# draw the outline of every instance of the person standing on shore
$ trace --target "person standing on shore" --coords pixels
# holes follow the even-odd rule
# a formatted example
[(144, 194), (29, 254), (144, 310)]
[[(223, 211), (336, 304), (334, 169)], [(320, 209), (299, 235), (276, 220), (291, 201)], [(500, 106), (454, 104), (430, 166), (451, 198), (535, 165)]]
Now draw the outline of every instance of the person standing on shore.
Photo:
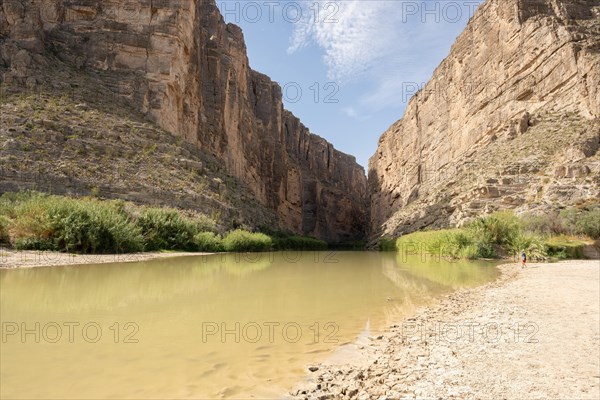
[(523, 270), (526, 266), (527, 257), (525, 251), (526, 250), (522, 250), (521, 254), (522, 268)]

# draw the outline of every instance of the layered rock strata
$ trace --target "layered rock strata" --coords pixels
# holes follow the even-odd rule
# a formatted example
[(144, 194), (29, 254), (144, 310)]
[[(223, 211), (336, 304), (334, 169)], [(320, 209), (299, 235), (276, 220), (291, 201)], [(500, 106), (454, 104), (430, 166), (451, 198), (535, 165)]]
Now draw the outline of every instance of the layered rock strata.
[(369, 163), (372, 238), (387, 235), (395, 236), (427, 227), (444, 227), (458, 225), (476, 216), (504, 209), (540, 212), (599, 199), (600, 195), (600, 158), (598, 153), (600, 137), (600, 5), (596, 0), (488, 0), (480, 6), (464, 31), (457, 39), (448, 56), (435, 71), (431, 80), (410, 100), (403, 118), (389, 128), (380, 139), (377, 151)]
[(0, 52), (4, 84), (38, 86), (44, 79), (44, 66), (56, 59), (68, 66), (102, 74), (104, 84), (116, 96), (126, 98), (148, 118), (165, 130), (191, 143), (220, 161), (228, 172), (248, 186), (260, 203), (278, 214), (280, 227), (333, 242), (358, 239), (364, 235), (366, 224), (366, 175), (353, 157), (335, 150), (331, 144), (310, 132), (294, 115), (284, 109), (280, 86), (264, 75), (252, 70), (249, 66), (242, 30), (233, 24), (226, 24), (213, 0), (143, 0), (125, 3), (114, 0), (4, 0), (0, 7)]

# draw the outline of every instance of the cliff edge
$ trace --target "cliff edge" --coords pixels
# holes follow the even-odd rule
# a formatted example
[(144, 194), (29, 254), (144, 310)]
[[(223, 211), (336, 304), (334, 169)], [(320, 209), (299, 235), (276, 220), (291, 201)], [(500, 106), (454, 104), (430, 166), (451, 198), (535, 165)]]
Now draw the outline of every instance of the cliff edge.
[[(227, 172), (249, 189), (259, 204), (276, 213), (278, 227), (333, 242), (358, 239), (364, 236), (367, 223), (366, 175), (353, 157), (335, 150), (331, 144), (310, 132), (294, 115), (284, 109), (280, 86), (267, 77), (249, 68), (243, 36), (240, 27), (225, 23), (214, 0), (143, 0), (126, 3), (110, 0), (4, 0), (0, 6), (0, 74), (4, 93), (14, 93), (21, 88), (38, 93), (69, 93), (82, 98), (82, 86), (87, 87), (89, 103), (98, 100), (90, 97), (111, 96), (116, 104), (123, 99), (145, 118), (162, 130), (194, 145), (198, 152), (216, 160)], [(10, 142), (20, 130), (8, 131), (13, 119), (3, 118), (3, 139)], [(43, 181), (52, 183), (57, 173), (53, 165), (45, 165)], [(48, 148), (63, 146), (47, 130), (44, 139)], [(138, 183), (141, 177), (133, 173), (119, 176), (127, 182)], [(150, 195), (142, 192), (131, 194), (131, 200), (145, 202)], [(200, 193), (203, 189), (187, 188), (178, 198)], [(14, 172), (14, 160), (5, 159), (3, 169)], [(16, 185), (32, 187), (32, 182), (25, 182), (13, 177)], [(97, 175), (94, 184), (111, 186)], [(12, 157), (36, 162), (34, 158), (16, 154)], [(170, 191), (169, 179), (165, 179), (161, 190)], [(194, 200), (189, 197), (185, 207), (194, 207)], [(249, 225), (260, 223), (247, 216)], [(97, 90), (91, 89), (89, 80), (95, 82)], [(175, 162), (173, 168), (178, 169), (182, 165)]]
[(435, 71), (430, 81), (410, 100), (403, 118), (388, 129), (379, 140), (378, 149), (369, 162), (369, 189), (371, 196), (371, 236), (373, 240), (384, 235), (396, 236), (428, 227), (439, 228), (459, 225), (474, 217), (504, 209), (539, 212), (597, 200), (600, 196), (600, 7), (596, 0), (487, 0), (478, 9), (465, 30), (457, 39), (448, 56)]

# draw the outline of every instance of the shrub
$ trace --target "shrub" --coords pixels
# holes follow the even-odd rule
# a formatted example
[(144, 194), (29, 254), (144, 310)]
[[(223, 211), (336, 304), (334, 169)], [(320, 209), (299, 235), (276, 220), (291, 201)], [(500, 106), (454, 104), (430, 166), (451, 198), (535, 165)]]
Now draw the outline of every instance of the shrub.
[(458, 253), (458, 258), (463, 258), (472, 260), (480, 258), (479, 249), (477, 245), (475, 244), (468, 244), (461, 249), (459, 255)]
[(491, 245), (505, 245), (516, 237), (520, 231), (518, 218), (511, 212), (499, 212), (489, 216), (478, 218), (466, 226), (475, 241), (481, 245), (480, 248), (487, 248)]
[(473, 258), (495, 258), (498, 256), (494, 248), (494, 245), (489, 242), (485, 240), (476, 240), (472, 246)]
[[(429, 231), (417, 232), (402, 236), (396, 240), (396, 248), (408, 254), (428, 253), (433, 254), (445, 255), (456, 252), (457, 243), (465, 237), (461, 230), (455, 229), (453, 230), (447, 230)], [(461, 232), (461, 236), (457, 235)]]
[(600, 239), (600, 216), (587, 215), (587, 216), (579, 221), (578, 232), (593, 239)]
[(546, 235), (552, 235), (568, 233), (567, 229), (564, 224), (562, 218), (557, 214), (544, 214), (542, 215), (526, 214), (521, 217), (521, 226), (524, 231)]
[[(585, 243), (580, 240), (555, 235), (558, 233), (567, 231), (573, 234), (585, 235), (595, 239), (600, 237), (600, 206), (594, 205), (578, 210), (573, 208), (563, 211), (560, 215), (548, 216), (527, 215), (520, 219), (511, 212), (502, 212), (476, 219), (461, 229), (417, 232), (398, 238), (395, 244), (396, 249), (410, 254), (427, 253), (459, 258), (492, 258), (514, 254), (518, 254), (524, 249), (530, 259), (545, 259), (549, 257), (570, 258), (582, 258)], [(389, 239), (383, 238), (379, 247), (383, 249), (389, 246)]]
[(576, 223), (576, 233), (584, 235), (589, 237), (593, 239), (600, 239), (600, 206), (595, 206), (584, 210), (578, 216)]
[(427, 231), (414, 233), (400, 237), (396, 243), (396, 248), (409, 254), (427, 253), (441, 256), (447, 258), (466, 258), (470, 259), (483, 258), (492, 258), (496, 256), (494, 245), (490, 243), (485, 239), (474, 235), (472, 230), (466, 229), (453, 229), (449, 230)]
[(8, 230), (9, 224), (9, 219), (4, 216), (0, 215), (0, 244), (9, 244), (10, 242)]
[(180, 215), (176, 210), (172, 209), (149, 208), (144, 210), (138, 219), (136, 224), (140, 227), (145, 243), (145, 248), (147, 251), (168, 250), (183, 250), (192, 251), (196, 249), (195, 236), (198, 232), (196, 224), (192, 221)]
[(397, 241), (387, 236), (383, 236), (385, 237), (380, 238), (378, 246), (379, 250), (387, 252), (388, 251), (397, 251), (396, 242)]
[(102, 202), (95, 200), (78, 200), (68, 199), (50, 209), (50, 217), (55, 229), (53, 240), (57, 249), (75, 252), (90, 253), (111, 253), (134, 252), (143, 250), (142, 238), (139, 230), (115, 205), (108, 202)]
[(16, 197), (11, 200), (13, 207), (4, 207), (10, 220), (8, 229), (11, 242), (17, 249), (67, 251), (85, 253), (108, 253), (133, 252), (142, 250), (142, 239), (138, 229), (129, 221), (128, 217), (117, 208), (115, 202), (103, 202), (91, 199), (84, 199), (78, 200), (64, 197), (35, 194), (30, 194), (24, 197)]
[(86, 253), (128, 252), (166, 250), (206, 251), (213, 252), (224, 251), (226, 242), (228, 251), (263, 251), (271, 249), (274, 244), (278, 249), (325, 250), (328, 244), (317, 239), (280, 232), (273, 238), (266, 235), (239, 230), (232, 232), (224, 240), (217, 233), (216, 222), (201, 214), (188, 218), (175, 209), (142, 207), (120, 200), (106, 201), (93, 198), (76, 199), (33, 192), (19, 192), (0, 195), (0, 243), (7, 243), (19, 249), (66, 251)]
[(203, 214), (199, 214), (194, 220), (198, 232), (210, 232), (217, 233), (217, 230), (218, 231), (216, 222), (211, 218)]
[(261, 233), (253, 233), (238, 229), (227, 234), (223, 241), (224, 249), (229, 252), (242, 252), (265, 251), (270, 250), (273, 244), (271, 237)]
[(470, 259), (479, 257), (477, 247), (473, 241), (473, 238), (469, 236), (467, 232), (463, 230), (456, 230), (454, 231), (446, 231), (441, 237), (438, 244), (440, 250), (440, 254), (445, 257), (458, 258), (468, 258)]
[(580, 210), (573, 208), (565, 210), (561, 213), (561, 217), (567, 227), (570, 234), (575, 235), (584, 235), (594, 239), (600, 239), (600, 205), (588, 205)]
[(274, 248), (278, 250), (315, 250), (315, 251), (328, 249), (328, 245), (326, 242), (316, 239), (316, 238), (293, 235), (294, 236), (273, 238), (272, 237)]
[(195, 242), (196, 246), (199, 251), (210, 252), (221, 252), (224, 250), (222, 238), (218, 235), (212, 232), (201, 232), (194, 237)]
[(327, 242), (312, 237), (297, 235), (289, 231), (275, 230), (268, 226), (259, 226), (259, 231), (271, 238), (273, 243), (273, 249), (278, 250), (304, 250), (308, 251), (312, 250), (314, 251), (327, 250), (329, 246)]
[(528, 259), (533, 260), (542, 260), (548, 257), (547, 249), (543, 239), (540, 235), (529, 232), (522, 232), (517, 235), (510, 238), (505, 247), (512, 255), (519, 255), (523, 249), (527, 254)]
[(578, 239), (566, 236), (556, 236), (547, 239), (544, 244), (545, 246), (547, 255), (554, 258), (565, 259), (569, 258), (574, 259), (580, 259), (584, 258), (584, 247), (588, 244)]
[(511, 243), (515, 242), (521, 231), (518, 217), (516, 217), (511, 211), (506, 211), (479, 218), (466, 225), (467, 234), (472, 240), (477, 257), (482, 258), (493, 258), (498, 257), (497, 249), (506, 248)]
[(2, 212), (9, 221), (7, 228), (10, 242), (18, 249), (45, 250), (55, 250), (55, 246), (52, 239), (55, 229), (53, 226), (48, 212), (51, 202), (54, 203), (54, 199), (48, 196), (35, 194), (26, 195), (8, 194), (2, 195)]
[(328, 249), (344, 251), (364, 251), (367, 246), (366, 242), (361, 240), (356, 240), (352, 241), (344, 241), (331, 244), (328, 244)]

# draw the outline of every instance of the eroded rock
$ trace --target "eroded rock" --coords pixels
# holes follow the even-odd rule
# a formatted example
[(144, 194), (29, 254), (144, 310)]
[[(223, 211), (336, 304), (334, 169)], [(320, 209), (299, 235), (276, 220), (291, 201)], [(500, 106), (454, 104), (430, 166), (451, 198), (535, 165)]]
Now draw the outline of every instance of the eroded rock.
[[(366, 179), (364, 171), (352, 157), (335, 150), (331, 144), (310, 132), (295, 116), (283, 108), (281, 88), (268, 77), (250, 69), (242, 31), (238, 26), (225, 23), (214, 0), (180, 0), (124, 2), (113, 0), (25, 0), (13, 1), (5, 0), (0, 7), (0, 54), (5, 67), (4, 81), (16, 84), (34, 85), (44, 71), (35, 60), (49, 53), (71, 67), (97, 71), (115, 96), (128, 99), (150, 119), (169, 132), (182, 138), (218, 158), (227, 171), (250, 187), (259, 201), (279, 215), (281, 228), (335, 242), (363, 238), (367, 222)], [(184, 162), (184, 167), (201, 168)]]

